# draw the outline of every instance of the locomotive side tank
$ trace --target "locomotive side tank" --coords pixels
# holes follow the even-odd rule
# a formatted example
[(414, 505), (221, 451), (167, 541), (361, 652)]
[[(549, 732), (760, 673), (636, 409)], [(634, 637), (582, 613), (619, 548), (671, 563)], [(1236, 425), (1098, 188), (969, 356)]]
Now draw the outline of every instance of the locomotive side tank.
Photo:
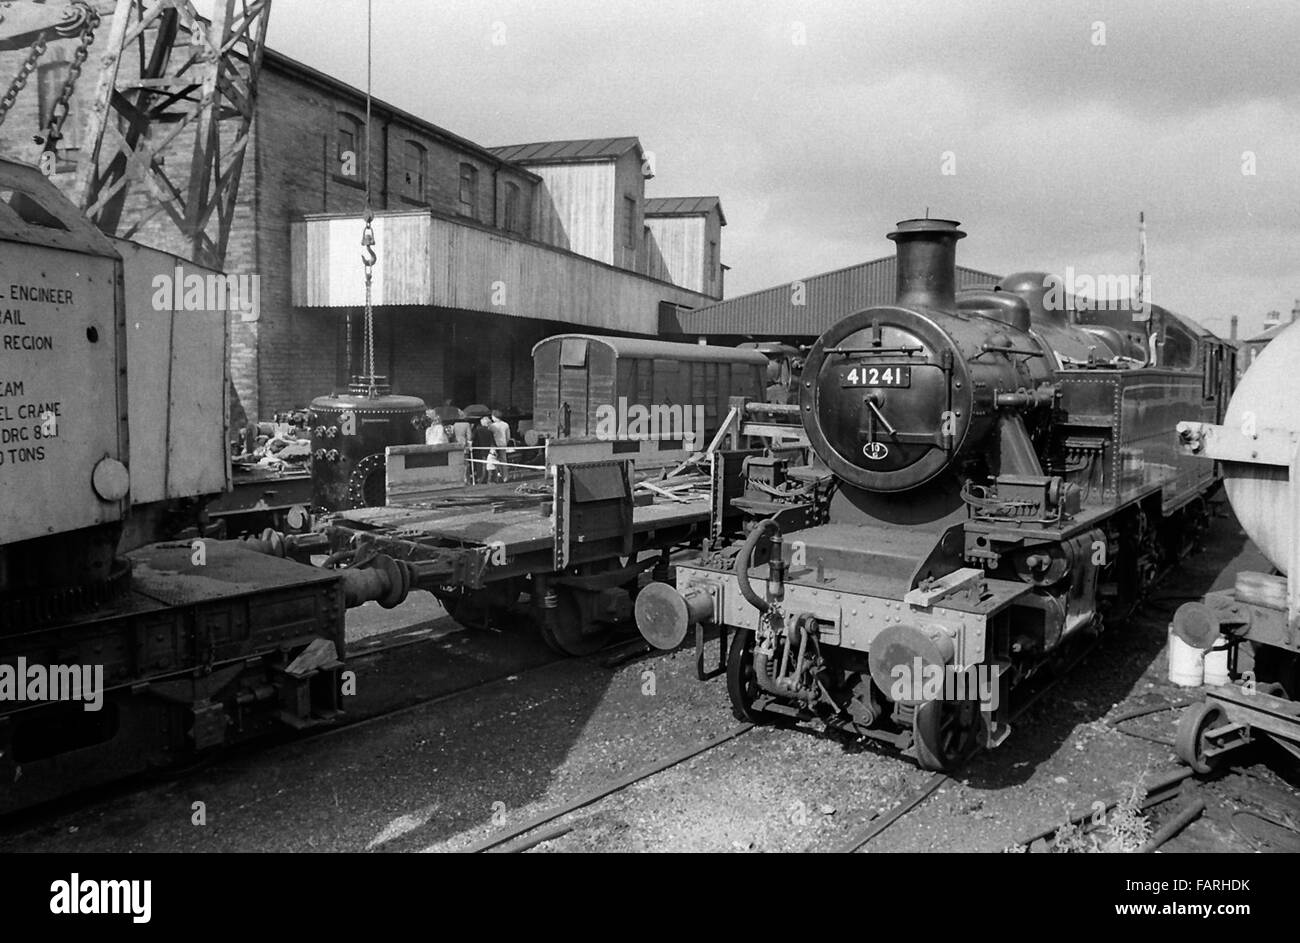
[(737, 716), (756, 722), (786, 713), (903, 747), (930, 769), (956, 765), (979, 742), (994, 746), (1006, 737), (1009, 692), (1070, 640), (1135, 604), (1164, 568), (1190, 547), (1206, 518), (1204, 496), (1216, 483), (1215, 470), (1178, 455), (1175, 426), (1181, 410), (1211, 418), (1223, 408), (1222, 345), (1185, 320), (1157, 306), (1104, 308), (1065, 295), (1051, 276), (1030, 272), (1010, 276), (991, 289), (955, 294), (955, 246), (964, 235), (953, 220), (904, 220), (890, 236), (899, 252), (897, 301), (853, 313), (829, 329), (810, 350), (800, 380), (800, 416), (816, 459), (808, 468), (783, 467), (778, 460), (736, 462), (741, 480), (716, 482), (750, 515), (745, 527), (676, 570), (676, 588), (650, 587), (638, 597), (638, 624), (652, 644), (674, 645), (692, 624), (713, 623), (734, 635), (727, 656), (729, 693)]

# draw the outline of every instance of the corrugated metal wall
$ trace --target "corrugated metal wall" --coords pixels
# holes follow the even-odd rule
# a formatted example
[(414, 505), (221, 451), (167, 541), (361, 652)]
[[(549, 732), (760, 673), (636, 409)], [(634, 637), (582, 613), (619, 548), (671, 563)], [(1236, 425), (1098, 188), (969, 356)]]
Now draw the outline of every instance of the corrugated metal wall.
[(647, 217), (645, 222), (658, 249), (657, 257), (652, 255), (652, 269), (647, 273), (654, 277), (668, 280), (696, 291), (703, 291), (703, 282), (705, 219), (699, 216), (673, 216), (669, 217)]
[(528, 168), (543, 178), (543, 193), (535, 202), (533, 237), (540, 241), (564, 247), (583, 255), (611, 264), (615, 262), (615, 232), (614, 219), (616, 211), (615, 170), (613, 162), (555, 165), (539, 165)]

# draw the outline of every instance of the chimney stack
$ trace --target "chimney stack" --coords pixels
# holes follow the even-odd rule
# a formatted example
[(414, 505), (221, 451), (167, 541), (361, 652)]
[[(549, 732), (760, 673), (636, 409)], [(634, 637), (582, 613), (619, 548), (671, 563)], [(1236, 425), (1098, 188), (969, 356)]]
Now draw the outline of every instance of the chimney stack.
[(887, 237), (897, 245), (897, 304), (931, 307), (950, 311), (955, 309), (955, 243), (966, 235), (955, 220), (927, 219), (902, 220)]
[(1300, 317), (1300, 299), (1296, 299), (1295, 303), (1292, 309), (1291, 318), (1292, 323), (1296, 322)]
[(1234, 342), (1238, 339), (1239, 317), (1238, 315), (1232, 315), (1230, 319), (1230, 335), (1229, 340)]

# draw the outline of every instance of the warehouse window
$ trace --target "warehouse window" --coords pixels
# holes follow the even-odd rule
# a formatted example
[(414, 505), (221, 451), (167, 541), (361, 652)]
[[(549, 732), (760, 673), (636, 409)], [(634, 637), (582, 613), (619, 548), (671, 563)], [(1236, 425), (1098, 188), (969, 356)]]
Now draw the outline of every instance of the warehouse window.
[(718, 244), (716, 240), (709, 241), (708, 267), (709, 271), (708, 280), (710, 284), (714, 283), (717, 279), (718, 275)]
[[(70, 70), (70, 63), (62, 60), (45, 64), (38, 68), (38, 102), (41, 134), (47, 126), (54, 107)], [(61, 129), (61, 138), (56, 145), (61, 148), (79, 148), (79, 136), (76, 122), (69, 112)]]
[(476, 167), (469, 163), (460, 163), (460, 178), (459, 195), (460, 211), (466, 215), (477, 218), (477, 185), (478, 171)]
[(520, 188), (512, 182), (507, 182), (504, 209), (504, 228), (509, 232), (522, 232), (520, 216)]
[(425, 148), (417, 142), (407, 141), (405, 151), (405, 161), (404, 174), (405, 186), (404, 195), (409, 199), (421, 202), (425, 201), (425, 183), (427, 163), (427, 154)]
[(624, 246), (629, 249), (634, 249), (636, 245), (636, 201), (634, 197), (625, 196), (625, 215)]
[(341, 173), (346, 176), (357, 177), (361, 172), (362, 157), (360, 150), (362, 139), (362, 120), (345, 112), (339, 112), (337, 118), (337, 156)]

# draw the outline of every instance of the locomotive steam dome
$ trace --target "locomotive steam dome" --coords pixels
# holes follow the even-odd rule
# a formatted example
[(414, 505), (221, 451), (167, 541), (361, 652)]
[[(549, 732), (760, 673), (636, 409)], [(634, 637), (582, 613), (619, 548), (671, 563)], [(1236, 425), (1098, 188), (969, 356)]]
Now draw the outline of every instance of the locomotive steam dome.
[(955, 313), (955, 244), (965, 236), (955, 221), (934, 219), (903, 220), (889, 236), (897, 245), (897, 302), (893, 305), (864, 309), (841, 320), (818, 339), (807, 357), (801, 387), (801, 411), (810, 443), (828, 468), (848, 483), (870, 491), (895, 492), (918, 487), (941, 473), (974, 438), (971, 425), (976, 416), (975, 389), (968, 366), (951, 337), (952, 323), (962, 321)]

